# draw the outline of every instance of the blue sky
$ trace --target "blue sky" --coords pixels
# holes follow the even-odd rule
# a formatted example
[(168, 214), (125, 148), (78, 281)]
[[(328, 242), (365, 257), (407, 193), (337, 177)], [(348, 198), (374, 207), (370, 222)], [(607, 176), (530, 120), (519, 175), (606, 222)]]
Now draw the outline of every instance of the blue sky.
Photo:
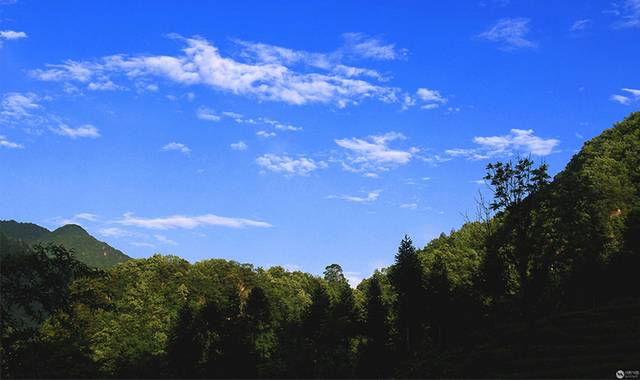
[(133, 257), (145, 257), (155, 252), (173, 253), (192, 261), (220, 257), (263, 266), (279, 265), (319, 273), (330, 263), (340, 263), (353, 281), (371, 274), (372, 269), (390, 264), (400, 239), (407, 232), (420, 247), (439, 234), (460, 226), (467, 212), (472, 218), (485, 164), (521, 153), (549, 163), (552, 173), (559, 172), (584, 142), (640, 106), (640, 0), (536, 3), (532, 1), (406, 2), (359, 1), (349, 2), (113, 2), (0, 0), (0, 124), (0, 218), (34, 222), (51, 228), (73, 221)]

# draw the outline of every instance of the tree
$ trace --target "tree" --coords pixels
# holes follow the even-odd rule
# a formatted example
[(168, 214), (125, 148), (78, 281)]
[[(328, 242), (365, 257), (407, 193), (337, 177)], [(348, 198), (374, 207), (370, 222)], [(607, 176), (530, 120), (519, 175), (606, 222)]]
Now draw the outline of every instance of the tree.
[(508, 210), (513, 207), (521, 203), (528, 195), (536, 193), (545, 187), (548, 182), (549, 176), (547, 173), (548, 165), (544, 163), (537, 168), (533, 167), (534, 162), (528, 158), (522, 158), (518, 157), (516, 163), (509, 161), (505, 163), (501, 162), (491, 163), (487, 165), (487, 173), (483, 179), (489, 182), (489, 186), (493, 193), (494, 198), (489, 207), (494, 211)]
[[(1, 372), (2, 377), (28, 377), (53, 376), (48, 371), (50, 362), (39, 359), (39, 354), (51, 353), (50, 349), (52, 345), (43, 341), (40, 330), (44, 322), (53, 315), (59, 314), (72, 315), (72, 305), (84, 294), (72, 291), (71, 285), (75, 280), (100, 275), (100, 271), (94, 271), (74, 258), (74, 252), (63, 247), (51, 244), (45, 246), (37, 245), (32, 249), (18, 243), (10, 243), (5, 236), (0, 245), (2, 249), (0, 271), (0, 333), (2, 361)], [(78, 355), (78, 363), (82, 358)], [(70, 365), (69, 372), (73, 371)]]
[(369, 280), (366, 292), (366, 311), (363, 332), (364, 341), (360, 351), (360, 373), (363, 377), (372, 378), (385, 378), (390, 376), (390, 361), (389, 342), (390, 334), (388, 318), (388, 309), (383, 300), (382, 295), (382, 291), (378, 272)]
[(427, 294), (427, 302), (431, 308), (428, 317), (432, 339), (439, 348), (445, 347), (447, 331), (449, 326), (448, 319), (457, 317), (450, 314), (453, 311), (451, 307), (451, 283), (446, 265), (441, 257), (437, 256), (425, 279)]
[(422, 268), (414, 246), (410, 237), (406, 235), (401, 242), (397, 253), (395, 257), (395, 262), (390, 271), (389, 276), (390, 282), (397, 294), (397, 302), (396, 306), (397, 316), (397, 326), (399, 347), (402, 354), (409, 355), (419, 344), (422, 340), (423, 336), (423, 325), (425, 312), (424, 301), (425, 303), (424, 281)]
[(170, 374), (178, 378), (195, 378), (199, 374), (202, 356), (202, 342), (198, 340), (198, 333), (196, 323), (196, 316), (193, 309), (190, 305), (186, 304), (182, 306), (179, 312), (175, 327), (173, 329), (167, 343), (167, 355)]
[[(543, 163), (535, 169), (532, 159), (519, 157), (516, 162), (499, 162), (487, 164), (487, 173), (484, 178), (489, 184), (494, 196), (489, 208), (504, 215), (504, 222), (492, 238), (499, 237), (498, 247), (492, 246), (485, 269), (500, 270), (501, 265), (498, 261), (503, 257), (506, 261), (506, 266), (514, 268), (517, 275), (517, 282), (519, 287), (520, 307), (525, 314), (529, 314), (535, 306), (542, 291), (536, 284), (544, 284), (542, 280), (549, 272), (550, 260), (541, 244), (540, 237), (544, 235), (546, 203), (535, 197), (544, 190), (548, 182), (547, 165)], [(489, 287), (495, 289), (500, 285), (496, 283)]]

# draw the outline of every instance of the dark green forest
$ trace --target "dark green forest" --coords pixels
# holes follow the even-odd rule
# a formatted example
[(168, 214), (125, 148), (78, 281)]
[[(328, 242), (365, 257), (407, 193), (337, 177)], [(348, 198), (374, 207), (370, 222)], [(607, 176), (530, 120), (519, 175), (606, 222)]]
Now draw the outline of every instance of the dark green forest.
[(146, 259), (130, 259), (120, 252), (110, 263), (93, 261), (84, 239), (43, 239), (50, 231), (6, 223), (0, 231), (2, 378), (383, 378), (484, 377), (531, 378), (612, 378), (619, 369), (639, 369), (640, 356), (640, 112), (634, 113), (588, 142), (554, 178), (549, 178), (547, 165), (522, 156), (487, 165), (485, 179), (492, 197), (478, 200), (478, 211), (460, 229), (441, 235), (422, 248), (416, 248), (409, 236), (400, 237), (394, 263), (351, 289), (339, 264), (329, 264), (322, 277), (272, 266), (267, 269), (217, 258), (192, 264), (176, 256), (155, 255)]

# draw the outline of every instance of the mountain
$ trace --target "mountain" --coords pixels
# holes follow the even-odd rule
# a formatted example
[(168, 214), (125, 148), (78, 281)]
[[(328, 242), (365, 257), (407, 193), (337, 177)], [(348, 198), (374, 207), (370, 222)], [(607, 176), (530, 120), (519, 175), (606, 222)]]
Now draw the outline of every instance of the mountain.
[(80, 226), (73, 224), (69, 224), (52, 231), (32, 223), (20, 223), (13, 220), (8, 221), (0, 221), (0, 234), (4, 234), (11, 239), (22, 241), (30, 245), (52, 243), (61, 245), (74, 251), (78, 260), (90, 266), (102, 269), (106, 269), (114, 266), (119, 263), (129, 260), (129, 256), (105, 243), (96, 239)]
[(51, 232), (48, 229), (32, 223), (22, 223), (12, 220), (8, 221), (0, 221), (0, 232), (13, 239), (20, 240), (28, 243), (33, 242)]

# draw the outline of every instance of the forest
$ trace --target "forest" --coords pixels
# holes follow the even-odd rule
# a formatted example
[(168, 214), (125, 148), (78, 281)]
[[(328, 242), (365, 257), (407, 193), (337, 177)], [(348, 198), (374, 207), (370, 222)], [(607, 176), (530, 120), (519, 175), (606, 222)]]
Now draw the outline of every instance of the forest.
[(550, 179), (547, 164), (522, 156), (488, 164), (484, 178), (492, 197), (478, 200), (478, 212), (457, 230), (444, 233), (421, 248), (415, 246), (409, 236), (401, 236), (393, 265), (378, 271), (352, 289), (338, 263), (329, 264), (321, 277), (276, 266), (263, 268), (218, 258), (192, 263), (175, 256), (156, 255), (143, 259), (129, 259), (112, 266), (97, 268), (78, 260), (75, 251), (55, 242), (31, 243), (7, 233), (0, 233), (2, 378), (498, 378), (612, 378), (619, 369), (637, 369), (640, 362), (640, 285), (640, 112), (636, 112), (584, 144), (562, 171)]

